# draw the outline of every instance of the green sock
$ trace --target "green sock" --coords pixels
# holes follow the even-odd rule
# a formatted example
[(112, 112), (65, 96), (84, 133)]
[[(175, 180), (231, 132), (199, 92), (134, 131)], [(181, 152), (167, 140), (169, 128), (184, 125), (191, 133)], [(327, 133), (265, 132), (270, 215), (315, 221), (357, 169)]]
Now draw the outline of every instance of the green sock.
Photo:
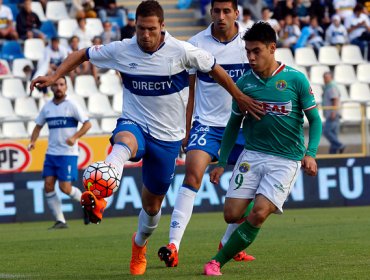
[(254, 200), (252, 200), (249, 204), (247, 208), (245, 214), (244, 212), (243, 218), (247, 217), (251, 211), (254, 205)]
[(246, 248), (253, 242), (257, 235), (260, 229), (252, 225), (247, 221), (243, 222), (233, 233), (228, 241), (221, 250), (219, 250), (216, 256), (211, 259), (215, 260), (221, 263), (221, 267), (234, 257), (237, 253)]

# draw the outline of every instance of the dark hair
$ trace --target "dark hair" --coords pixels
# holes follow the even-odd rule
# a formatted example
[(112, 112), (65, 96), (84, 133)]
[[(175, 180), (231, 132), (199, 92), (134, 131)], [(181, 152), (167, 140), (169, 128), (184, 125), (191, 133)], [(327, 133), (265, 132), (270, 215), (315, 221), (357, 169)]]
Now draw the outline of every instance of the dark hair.
[(243, 40), (247, 42), (253, 41), (257, 41), (261, 42), (265, 44), (276, 43), (277, 40), (277, 36), (275, 30), (273, 29), (269, 23), (261, 21), (254, 23), (251, 28), (246, 31), (243, 37)]
[(231, 2), (234, 9), (234, 10), (238, 10), (238, 1), (236, 0), (211, 0), (211, 8), (213, 8), (215, 2)]
[(364, 7), (361, 3), (357, 3), (353, 10), (354, 13), (362, 12), (364, 8)]
[(139, 16), (143, 17), (156, 16), (159, 18), (159, 22), (162, 24), (164, 21), (164, 12), (162, 6), (157, 1), (153, 0), (148, 0), (146, 1), (142, 1), (139, 5), (136, 10), (136, 18), (137, 20)]
[(251, 16), (251, 10), (248, 8), (243, 8), (243, 16)]

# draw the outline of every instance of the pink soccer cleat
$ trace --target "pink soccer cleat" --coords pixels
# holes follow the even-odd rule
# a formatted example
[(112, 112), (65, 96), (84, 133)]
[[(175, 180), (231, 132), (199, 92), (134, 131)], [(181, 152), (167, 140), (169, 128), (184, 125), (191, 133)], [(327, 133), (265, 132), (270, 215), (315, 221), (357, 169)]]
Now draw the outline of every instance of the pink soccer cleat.
[(204, 270), (203, 274), (209, 276), (221, 276), (222, 274), (220, 270), (220, 263), (215, 260), (211, 260), (211, 261), (206, 264), (205, 263)]

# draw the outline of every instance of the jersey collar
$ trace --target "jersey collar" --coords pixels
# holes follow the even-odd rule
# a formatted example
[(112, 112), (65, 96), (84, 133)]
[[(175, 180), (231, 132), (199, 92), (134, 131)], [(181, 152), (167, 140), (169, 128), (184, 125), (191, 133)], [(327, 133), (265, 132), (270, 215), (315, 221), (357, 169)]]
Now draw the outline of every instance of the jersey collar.
[(140, 50), (145, 53), (148, 54), (152, 55), (153, 54), (159, 50), (164, 46), (166, 41), (171, 35), (166, 31), (162, 31), (161, 34), (164, 35), (164, 40), (154, 52), (150, 52), (143, 50), (137, 42), (137, 38), (136, 35), (132, 38), (132, 42), (136, 43)]
[[(285, 68), (285, 64), (283, 63), (281, 63), (279, 67), (273, 72), (271, 76), (266, 79), (270, 79), (270, 78), (275, 76), (279, 73)], [(256, 79), (258, 79), (261, 83), (266, 84), (266, 82), (258, 75), (251, 69), (252, 74), (254, 75)]]
[(205, 35), (212, 38), (214, 40), (219, 43), (226, 45), (231, 42), (235, 40), (238, 36), (241, 36), (240, 29), (241, 31), (240, 25), (235, 20), (235, 24), (236, 24), (238, 28), (238, 32), (235, 35), (230, 41), (224, 42), (219, 41), (217, 38), (212, 35), (212, 28), (214, 23), (213, 22), (209, 25), (205, 31)]

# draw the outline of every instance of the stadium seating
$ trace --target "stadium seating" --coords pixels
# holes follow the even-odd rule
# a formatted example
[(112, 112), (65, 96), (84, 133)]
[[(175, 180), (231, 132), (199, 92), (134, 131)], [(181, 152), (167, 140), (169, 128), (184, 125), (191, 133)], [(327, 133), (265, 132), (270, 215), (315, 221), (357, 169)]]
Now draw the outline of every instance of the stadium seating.
[(36, 1), (32, 1), (31, 4), (31, 9), (36, 15), (37, 13), (37, 15), (42, 22), (47, 20), (47, 19), (44, 12), (43, 8), (40, 2)]
[(336, 65), (334, 68), (334, 80), (338, 83), (344, 84), (345, 85), (349, 85), (355, 82), (357, 82), (357, 78), (353, 67), (352, 65), (339, 64), (341, 65)]
[(275, 52), (275, 59), (287, 65), (292, 66), (294, 67), (295, 63), (294, 57), (292, 51), (288, 48), (277, 48)]
[(86, 30), (91, 34), (94, 36), (100, 36), (104, 30), (103, 27), (102, 23), (100, 19), (101, 18), (87, 18), (86, 21)]
[(349, 96), (348, 91), (345, 85), (341, 84), (337, 84), (338, 88), (340, 92), (340, 98), (341, 102), (345, 102), (350, 101), (350, 97)]
[(23, 122), (4, 122), (3, 125), (3, 132), (2, 134), (4, 138), (28, 138), (29, 136), (28, 132), (27, 131)]
[(120, 78), (114, 71), (113, 74), (109, 71), (106, 73), (101, 75), (100, 78), (100, 84), (99, 89), (101, 93), (111, 96), (117, 93), (121, 93), (122, 95), (122, 83)]
[(66, 80), (67, 88), (67, 95), (74, 94), (75, 94), (74, 87), (72, 82), (72, 78), (71, 80), (70, 76), (65, 76)]
[(344, 102), (346, 103), (342, 103), (342, 118), (341, 120), (344, 124), (351, 125), (360, 123), (361, 119), (361, 114), (360, 103), (354, 102)]
[(0, 96), (0, 109), (1, 107), (0, 114), (0, 119), (2, 122), (8, 120), (13, 120), (18, 119), (18, 118), (15, 113), (10, 99), (3, 97)]
[(366, 62), (363, 58), (361, 51), (359, 47), (355, 45), (344, 45), (343, 47), (342, 45), (341, 55), (341, 59), (343, 63), (353, 65), (361, 64)]
[(323, 75), (326, 72), (330, 71), (330, 70), (329, 66), (325, 65), (315, 65), (310, 67), (310, 79), (311, 83), (323, 85), (324, 84)]
[(36, 61), (42, 58), (44, 54), (45, 45), (43, 40), (38, 38), (33, 38), (29, 39), (26, 39), (24, 42), (24, 56), (29, 59), (33, 61)]
[(75, 90), (76, 94), (86, 97), (96, 94), (100, 94), (97, 87), (94, 77), (91, 75), (79, 75), (81, 76), (77, 76), (75, 80)]
[(66, 18), (68, 19), (62, 19), (58, 21), (58, 36), (64, 38), (71, 38), (73, 35), (74, 31), (78, 28), (78, 24), (76, 19)]
[(15, 99), (19, 97), (26, 97), (26, 92), (22, 82), (21, 79), (15, 78), (7, 78), (9, 79), (4, 79), (2, 82), (2, 95), (7, 98), (11, 99)]
[(370, 63), (365, 63), (357, 65), (357, 78), (359, 82), (361, 82), (370, 83)]
[(20, 44), (18, 41), (7, 40), (3, 42), (3, 43), (1, 51), (1, 58), (5, 59), (9, 61), (13, 60), (17, 58), (24, 58), (24, 56), (21, 45)]
[(366, 83), (357, 82), (350, 85), (350, 96), (351, 100), (356, 101), (362, 101), (369, 102), (370, 100), (370, 92), (369, 85)]
[(341, 59), (339, 55), (338, 49), (334, 46), (324, 46), (319, 49), (319, 51), (318, 60), (320, 64), (331, 66), (334, 66), (338, 64), (341, 64)]
[(57, 37), (58, 34), (53, 22), (49, 20), (45, 20), (47, 21), (42, 22), (42, 24), (40, 28), (40, 32), (41, 30), (45, 35), (47, 39), (50, 39), (54, 37)]
[(35, 119), (38, 114), (38, 110), (35, 99), (31, 97), (20, 97), (15, 99), (15, 103), (14, 108), (15, 112), (19, 117), (27, 119)]
[(319, 64), (315, 53), (313, 49), (308, 47), (303, 47), (305, 48), (299, 48), (295, 50), (295, 61), (296, 65), (308, 67), (309, 66), (315, 65)]
[(66, 4), (65, 5), (64, 1), (48, 1), (46, 7), (46, 18), (52, 21), (58, 21), (62, 19), (69, 18), (69, 13), (68, 15)]
[(75, 94), (68, 94), (68, 98), (69, 98), (75, 101), (81, 106), (84, 111), (87, 111), (87, 108), (86, 103), (83, 97), (79, 95)]
[(13, 59), (12, 67), (13, 71), (12, 72), (14, 77), (18, 78), (22, 78), (22, 79), (26, 78), (25, 72), (23, 71), (24, 67), (28, 65), (33, 71), (34, 67), (32, 61), (28, 59), (24, 58)]
[(123, 93), (121, 92), (122, 93), (117, 93), (113, 95), (113, 99), (112, 103), (113, 111), (116, 113), (120, 114), (122, 113), (123, 99)]
[(101, 122), (101, 127), (103, 132), (106, 133), (111, 133), (114, 129), (116, 127), (117, 119), (118, 118), (112, 117), (108, 118), (103, 118)]
[[(103, 133), (97, 120), (97, 119), (92, 118), (90, 119), (91, 125), (92, 125), (90, 129), (88, 130), (87, 135), (92, 135), (101, 134)], [(83, 124), (79, 123), (79, 127), (78, 127), (79, 129), (82, 125)]]
[(104, 116), (112, 116), (114, 113), (107, 96), (102, 94), (96, 94), (89, 96), (87, 104), (88, 109), (89, 113), (93, 116), (99, 117)]
[(8, 61), (3, 59), (0, 59), (0, 79), (9, 78), (11, 78), (13, 76), (11, 71), (9, 65)]
[(317, 104), (320, 104), (322, 102), (322, 98), (323, 90), (322, 86), (318, 84), (311, 84), (312, 91), (313, 93)]

